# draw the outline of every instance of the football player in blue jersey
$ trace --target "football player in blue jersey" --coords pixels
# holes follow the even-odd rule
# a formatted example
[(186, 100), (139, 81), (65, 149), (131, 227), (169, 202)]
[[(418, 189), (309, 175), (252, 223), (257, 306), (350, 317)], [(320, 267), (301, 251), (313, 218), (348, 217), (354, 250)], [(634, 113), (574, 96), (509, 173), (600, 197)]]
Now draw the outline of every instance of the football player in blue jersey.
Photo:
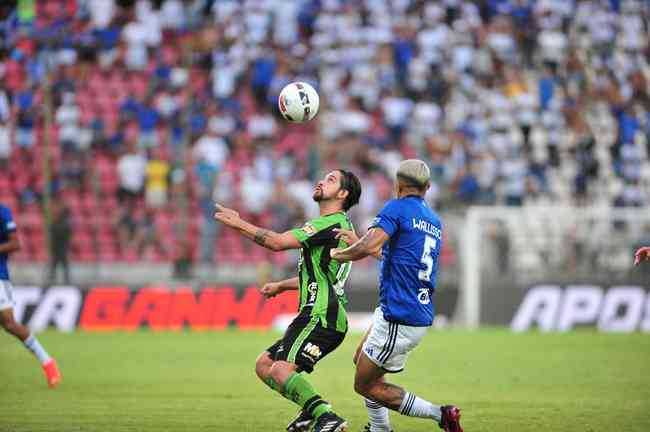
[(453, 405), (436, 405), (386, 381), (385, 374), (402, 372), (409, 354), (420, 342), (433, 322), (434, 308), (432, 296), (435, 289), (436, 274), (442, 239), (442, 229), (439, 217), (427, 204), (423, 197), (430, 186), (430, 171), (427, 165), (419, 160), (406, 160), (400, 163), (396, 176), (396, 186), (397, 198), (387, 202), (373, 222), (367, 233), (359, 239), (349, 230), (339, 230), (339, 234), (351, 247), (331, 250), (331, 257), (340, 261), (355, 261), (371, 255), (382, 259), (379, 284), (379, 306), (375, 311), (372, 325), (355, 355), (356, 370), (354, 387), (356, 392), (365, 398), (370, 421), (365, 430), (373, 432), (390, 432), (388, 409), (392, 409), (404, 415), (435, 420), (445, 432), (462, 432), (459, 408)]
[(41, 364), (49, 386), (53, 388), (57, 386), (61, 380), (61, 376), (55, 360), (48, 354), (34, 335), (30, 334), (29, 330), (15, 321), (13, 310), (15, 304), (8, 269), (8, 254), (20, 250), (20, 243), (16, 232), (17, 228), (9, 208), (0, 204), (0, 325), (9, 333), (13, 335), (21, 341), (27, 349), (31, 351)]

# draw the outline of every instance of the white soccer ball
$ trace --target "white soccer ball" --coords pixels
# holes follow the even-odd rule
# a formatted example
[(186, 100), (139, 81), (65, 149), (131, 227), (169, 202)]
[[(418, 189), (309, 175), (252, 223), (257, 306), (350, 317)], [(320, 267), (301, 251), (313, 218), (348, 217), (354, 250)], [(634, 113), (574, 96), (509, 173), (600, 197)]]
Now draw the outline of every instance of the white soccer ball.
[(280, 112), (287, 121), (295, 123), (301, 123), (309, 121), (315, 117), (319, 108), (319, 95), (312, 86), (304, 82), (292, 82), (283, 88), (278, 98), (278, 104)]

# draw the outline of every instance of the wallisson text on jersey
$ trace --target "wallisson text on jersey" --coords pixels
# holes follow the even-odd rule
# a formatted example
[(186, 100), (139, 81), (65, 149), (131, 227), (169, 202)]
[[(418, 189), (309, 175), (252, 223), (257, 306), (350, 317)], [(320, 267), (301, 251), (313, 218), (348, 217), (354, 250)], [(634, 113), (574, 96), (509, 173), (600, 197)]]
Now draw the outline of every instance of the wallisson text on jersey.
[(426, 220), (421, 220), (421, 219), (416, 222), (416, 220), (414, 217), (412, 220), (414, 230), (415, 229), (420, 230), (432, 235), (438, 239), (441, 239), (442, 234), (440, 229)]

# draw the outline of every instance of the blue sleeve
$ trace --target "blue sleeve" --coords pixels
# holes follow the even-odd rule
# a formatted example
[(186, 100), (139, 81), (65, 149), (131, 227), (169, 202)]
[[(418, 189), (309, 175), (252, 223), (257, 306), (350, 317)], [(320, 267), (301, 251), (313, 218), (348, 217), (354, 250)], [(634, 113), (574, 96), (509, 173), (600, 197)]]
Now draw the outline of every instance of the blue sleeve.
[(12, 217), (11, 210), (5, 207), (0, 210), (0, 220), (2, 224), (2, 228), (6, 233), (10, 233), (16, 231), (16, 225)]
[(375, 227), (380, 228), (390, 237), (399, 229), (399, 202), (396, 200), (392, 200), (387, 203), (384, 206), (372, 223), (370, 227), (371, 228)]

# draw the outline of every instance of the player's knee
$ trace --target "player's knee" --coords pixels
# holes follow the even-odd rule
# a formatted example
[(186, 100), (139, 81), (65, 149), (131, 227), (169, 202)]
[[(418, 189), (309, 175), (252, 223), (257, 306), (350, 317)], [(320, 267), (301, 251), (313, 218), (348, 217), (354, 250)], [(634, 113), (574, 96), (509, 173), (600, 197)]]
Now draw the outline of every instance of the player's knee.
[(281, 362), (276, 362), (271, 365), (271, 366), (269, 370), (269, 375), (276, 383), (278, 382), (282, 382), (281, 379), (285, 374), (283, 366)]
[(258, 357), (255, 364), (255, 369), (256, 373), (260, 379), (265, 379), (269, 376), (271, 368), (273, 364), (273, 361), (268, 354), (268, 352), (262, 352)]

